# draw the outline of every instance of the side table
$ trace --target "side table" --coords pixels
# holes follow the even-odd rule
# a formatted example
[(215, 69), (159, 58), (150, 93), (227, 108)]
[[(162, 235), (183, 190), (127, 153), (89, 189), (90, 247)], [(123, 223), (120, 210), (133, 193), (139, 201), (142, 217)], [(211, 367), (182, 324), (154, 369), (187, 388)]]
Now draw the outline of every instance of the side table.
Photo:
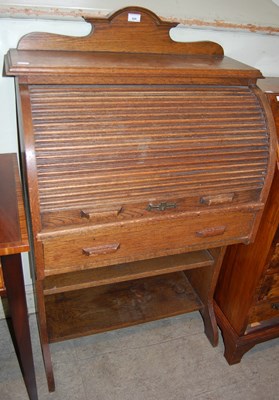
[(1, 184), (0, 207), (0, 254), (3, 278), (0, 282), (2, 286), (0, 289), (0, 295), (7, 295), (11, 318), (15, 349), (17, 354), (23, 377), (30, 400), (38, 400), (32, 349), (31, 342), (24, 283), (21, 259), (21, 253), (29, 250), (29, 246), (24, 208), (16, 154), (0, 154), (0, 180)]

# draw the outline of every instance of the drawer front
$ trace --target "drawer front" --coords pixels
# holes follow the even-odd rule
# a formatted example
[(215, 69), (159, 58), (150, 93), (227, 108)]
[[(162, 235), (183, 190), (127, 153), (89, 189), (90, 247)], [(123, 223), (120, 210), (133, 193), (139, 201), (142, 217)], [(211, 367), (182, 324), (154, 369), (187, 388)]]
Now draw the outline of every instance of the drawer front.
[(272, 273), (273, 272), (278, 272), (279, 274), (279, 230), (277, 227), (277, 230), (273, 240), (273, 242), (270, 249), (270, 253), (268, 259), (268, 271)]
[(248, 324), (252, 326), (262, 322), (265, 321), (277, 318), (279, 318), (279, 296), (278, 298), (273, 300), (274, 301), (268, 301), (262, 302), (256, 305), (252, 308), (250, 312)]
[(249, 318), (249, 324), (253, 325), (261, 322), (271, 320), (269, 319), (279, 318), (279, 273), (276, 272), (272, 273), (270, 272), (276, 270), (270, 269), (269, 272), (264, 277), (261, 283), (258, 293), (258, 300), (256, 304), (252, 307)]
[(273, 252), (269, 267), (269, 269), (271, 269), (279, 272), (279, 243), (276, 243), (275, 247), (274, 248), (274, 252)]
[(270, 274), (265, 276), (261, 286), (258, 299), (261, 301), (262, 300), (271, 300), (278, 297), (279, 299), (279, 273), (273, 273), (275, 274)]
[(110, 224), (82, 229), (77, 232), (59, 235), (43, 240), (46, 275), (56, 273), (104, 266), (184, 252), (194, 249), (220, 246), (244, 240), (249, 236), (254, 219), (254, 213), (246, 211), (228, 212), (223, 211), (216, 213), (194, 213), (190, 216), (180, 215), (142, 221), (136, 221), (119, 224)]

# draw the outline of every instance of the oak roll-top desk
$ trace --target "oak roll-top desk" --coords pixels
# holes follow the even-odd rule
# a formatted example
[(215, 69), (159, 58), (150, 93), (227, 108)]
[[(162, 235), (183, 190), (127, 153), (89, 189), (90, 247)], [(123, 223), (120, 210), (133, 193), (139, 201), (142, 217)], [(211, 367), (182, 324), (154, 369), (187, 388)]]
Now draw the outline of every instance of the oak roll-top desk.
[(249, 243), (255, 235), (272, 178), (275, 160), (274, 145), (274, 124), (268, 102), (255, 83), (262, 76), (259, 71), (224, 56), (222, 46), (212, 42), (178, 43), (170, 39), (169, 30), (177, 24), (165, 23), (148, 10), (133, 7), (118, 11), (106, 19), (90, 20), (94, 28), (88, 37), (69, 37), (43, 33), (29, 34), (21, 39), (17, 49), (10, 50), (5, 59), (5, 74), (16, 77), (23, 168), (29, 201), (36, 274), (36, 289), (41, 340), (50, 391), (54, 389), (49, 343), (196, 310), (200, 311), (204, 321), (205, 332), (213, 346), (219, 338), (213, 307), (213, 295), (225, 247), (233, 243)]

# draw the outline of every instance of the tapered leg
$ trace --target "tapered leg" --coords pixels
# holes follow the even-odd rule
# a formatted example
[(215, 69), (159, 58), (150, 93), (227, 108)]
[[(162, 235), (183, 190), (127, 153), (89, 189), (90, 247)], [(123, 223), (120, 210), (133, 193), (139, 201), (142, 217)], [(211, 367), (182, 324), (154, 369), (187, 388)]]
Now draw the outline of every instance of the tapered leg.
[(42, 352), (45, 369), (48, 387), (49, 392), (55, 392), (55, 383), (52, 363), (50, 350), (48, 337), (46, 317), (46, 312), (43, 291), (43, 282), (40, 280), (36, 280), (36, 302), (37, 308), (38, 322), (40, 338)]
[(43, 358), (45, 369), (48, 387), (49, 392), (54, 392), (55, 390), (55, 382), (54, 377), (52, 364), (50, 351), (49, 344), (49, 343), (45, 341), (45, 343), (41, 338), (41, 345)]
[(14, 255), (2, 256), (1, 260), (4, 280), (11, 317), (14, 343), (19, 362), (28, 394), (31, 400), (36, 400), (38, 399), (33, 358), (28, 317), (28, 316), (22, 268), (21, 259), (21, 254), (16, 254)]
[(204, 323), (204, 330), (207, 337), (213, 347), (216, 347), (218, 344), (218, 329), (214, 311), (213, 307), (212, 302), (207, 302), (204, 306), (204, 308), (200, 310)]
[(204, 327), (205, 333), (213, 347), (217, 346), (218, 342), (218, 330), (213, 303), (213, 297), (215, 289), (226, 248), (226, 247), (217, 248), (211, 249), (209, 251), (214, 261), (213, 265), (210, 267), (202, 268), (186, 271), (185, 273), (192, 285), (195, 290), (198, 294), (203, 304), (203, 308), (200, 310), (204, 323)]

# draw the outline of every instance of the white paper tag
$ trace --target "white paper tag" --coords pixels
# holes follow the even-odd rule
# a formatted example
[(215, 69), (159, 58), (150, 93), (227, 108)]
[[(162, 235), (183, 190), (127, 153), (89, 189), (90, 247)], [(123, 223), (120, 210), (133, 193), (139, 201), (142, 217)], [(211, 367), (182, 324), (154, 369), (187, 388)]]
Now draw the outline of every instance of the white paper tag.
[(277, 101), (279, 101), (279, 96), (276, 96)]
[(141, 14), (132, 13), (128, 13), (128, 22), (140, 22), (141, 20)]

